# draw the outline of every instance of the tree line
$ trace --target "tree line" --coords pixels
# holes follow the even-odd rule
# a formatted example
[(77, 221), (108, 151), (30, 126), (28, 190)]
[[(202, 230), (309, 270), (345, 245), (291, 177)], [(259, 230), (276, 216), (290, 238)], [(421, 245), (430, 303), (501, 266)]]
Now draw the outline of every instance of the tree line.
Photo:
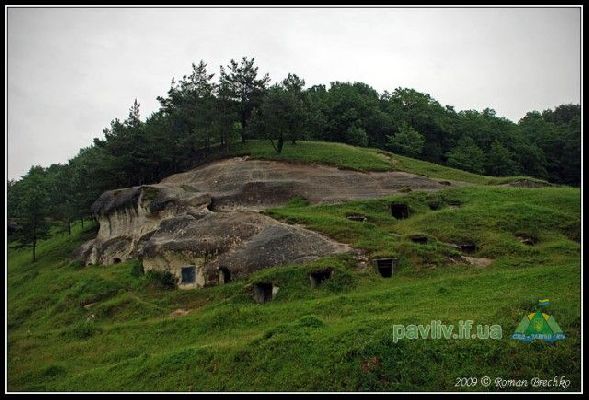
[(277, 152), (281, 152), (285, 142), (295, 143), (299, 140), (324, 140), (377, 148), (485, 175), (529, 175), (563, 184), (580, 186), (580, 142), (581, 138), (580, 105), (561, 105), (553, 109), (529, 112), (516, 123), (496, 115), (494, 109), (456, 111), (451, 105), (442, 105), (429, 95), (405, 87), (380, 93), (366, 83), (335, 82), (305, 87), (305, 81), (295, 74), (289, 74), (282, 81), (271, 83), (269, 75), (261, 73), (253, 58), (244, 57), (219, 68), (218, 73), (212, 73), (205, 62), (194, 63), (190, 72), (177, 81), (173, 80), (166, 95), (158, 97), (160, 108), (142, 121), (137, 100), (130, 107), (128, 117), (122, 121), (116, 118), (103, 131), (103, 138), (96, 138), (66, 164), (54, 164), (49, 167), (33, 166), (21, 180), (8, 182), (8, 232), (22, 244), (35, 246), (37, 239), (46, 234), (51, 223), (60, 222), (68, 232), (72, 222), (88, 217), (91, 204), (104, 190), (154, 183), (171, 174), (189, 169), (212, 157), (230, 152), (232, 144), (253, 139), (269, 140)]

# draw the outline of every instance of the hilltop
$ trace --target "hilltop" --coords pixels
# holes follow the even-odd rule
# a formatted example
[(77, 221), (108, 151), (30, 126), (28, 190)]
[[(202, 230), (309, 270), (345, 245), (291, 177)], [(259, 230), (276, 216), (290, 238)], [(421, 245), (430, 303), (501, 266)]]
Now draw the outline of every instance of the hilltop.
[[(535, 178), (482, 176), (381, 151), (334, 143), (316, 142), (287, 143), (278, 155), (268, 143), (252, 141), (232, 147), (226, 157), (247, 156), (249, 160), (269, 160), (363, 174), (401, 172), (436, 184), (435, 192), (408, 185), (379, 197), (311, 201), (296, 193), (260, 210), (260, 216), (283, 224), (309, 230), (357, 250), (260, 270), (222, 285), (186, 291), (173, 290), (173, 283), (154, 273), (145, 273), (139, 260), (129, 259), (114, 264), (86, 266), (71, 260), (76, 249), (97, 235), (97, 224), (73, 224), (71, 237), (56, 230), (38, 246), (38, 261), (31, 262), (29, 249), (8, 250), (8, 390), (76, 390), (263, 391), (466, 390), (455, 386), (457, 376), (523, 377), (564, 375), (572, 381), (568, 390), (580, 390), (580, 189), (554, 186)], [(455, 325), (461, 320), (473, 320), (475, 324), (498, 324), (503, 328), (502, 340), (393, 340), (393, 324), (429, 324), (432, 319)], [(549, 311), (568, 337), (562, 342), (526, 344), (509, 339), (522, 317), (531, 312), (538, 299), (551, 299)], [(271, 301), (258, 305), (251, 293), (255, 285), (267, 281), (280, 288)], [(384, 257), (399, 259), (391, 278), (381, 277), (371, 260)], [(400, 219), (391, 214), (390, 203), (405, 203), (408, 217)], [(310, 273), (331, 270), (330, 279), (311, 286)], [(180, 178), (164, 178), (162, 185)]]

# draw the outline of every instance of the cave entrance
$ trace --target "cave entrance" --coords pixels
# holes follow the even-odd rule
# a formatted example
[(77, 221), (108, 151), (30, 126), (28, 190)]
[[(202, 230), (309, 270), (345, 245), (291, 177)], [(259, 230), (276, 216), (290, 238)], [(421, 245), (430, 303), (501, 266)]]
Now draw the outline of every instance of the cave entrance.
[(219, 270), (219, 284), (223, 284), (228, 283), (231, 281), (231, 272), (228, 268), (224, 267), (220, 267)]
[(391, 215), (395, 218), (398, 219), (405, 219), (409, 217), (409, 209), (407, 204), (403, 203), (391, 203), (390, 206)]
[(114, 258), (113, 261), (114, 264), (118, 264), (121, 263), (121, 258)]
[(423, 235), (416, 234), (414, 235), (410, 235), (410, 238), (412, 242), (419, 244), (427, 244), (429, 240), (427, 236)]
[(319, 270), (317, 270), (310, 273), (309, 276), (312, 288), (316, 288), (318, 286), (323, 282), (331, 278), (333, 274), (333, 269), (329, 268), (325, 269)]
[(375, 260), (376, 268), (380, 275), (384, 278), (388, 278), (392, 277), (393, 271), (394, 259), (392, 258), (380, 258)]
[(356, 222), (364, 222), (368, 219), (365, 216), (357, 214), (352, 214), (354, 215), (348, 215), (346, 218), (349, 220)]
[(462, 201), (457, 199), (448, 199), (447, 198), (446, 203), (453, 208), (457, 208), (462, 206)]
[(534, 246), (537, 242), (537, 238), (530, 235), (518, 235), (517, 237), (521, 243), (527, 246)]
[(271, 301), (273, 298), (273, 291), (274, 287), (271, 282), (260, 282), (254, 284), (254, 293), (253, 295), (254, 299), (257, 303), (262, 304)]
[(194, 283), (196, 279), (196, 267), (194, 266), (185, 266), (187, 267), (182, 267), (181, 272), (181, 283)]
[(458, 245), (458, 246), (462, 252), (467, 253), (474, 253), (476, 249), (476, 245), (475, 244), (471, 242), (466, 242), (468, 243), (463, 243)]

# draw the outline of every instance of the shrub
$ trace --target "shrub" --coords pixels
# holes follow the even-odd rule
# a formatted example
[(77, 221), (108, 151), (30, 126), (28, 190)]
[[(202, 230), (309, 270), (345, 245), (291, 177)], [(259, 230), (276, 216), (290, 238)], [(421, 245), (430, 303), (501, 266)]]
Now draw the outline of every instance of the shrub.
[(100, 332), (100, 329), (96, 327), (92, 321), (82, 321), (75, 324), (68, 330), (64, 331), (63, 336), (72, 339), (77, 339), (82, 340), (87, 339), (91, 337), (95, 334)]
[(176, 280), (174, 276), (168, 271), (161, 271), (149, 270), (145, 275), (147, 281), (150, 286), (161, 289), (172, 289), (176, 287)]
[(83, 261), (78, 259), (79, 260), (73, 260), (67, 265), (71, 268), (76, 269), (80, 269), (84, 267), (85, 267), (85, 265)]
[(440, 195), (436, 193), (432, 193), (434, 194), (429, 194), (427, 198), (427, 204), (430, 210), (439, 210), (444, 204), (444, 203)]
[(139, 261), (136, 260), (132, 262), (131, 267), (131, 275), (135, 277), (137, 277), (142, 276), (145, 272), (143, 266), (143, 264)]

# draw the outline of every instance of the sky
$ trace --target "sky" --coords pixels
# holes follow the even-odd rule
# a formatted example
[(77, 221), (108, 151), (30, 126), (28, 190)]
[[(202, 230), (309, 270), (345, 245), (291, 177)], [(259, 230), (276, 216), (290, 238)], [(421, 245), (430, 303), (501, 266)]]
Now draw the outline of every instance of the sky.
[(102, 130), (116, 117), (124, 120), (135, 97), (140, 102), (142, 119), (158, 109), (157, 95), (166, 95), (173, 77), (177, 79), (190, 72), (192, 62), (205, 61), (213, 73), (232, 58), (254, 57), (262, 73), (268, 72), (273, 82), (281, 81), (290, 71), (305, 79), (307, 86), (336, 81), (363, 81), (380, 92), (406, 86), (429, 94), (443, 105), (454, 105), (456, 110), (494, 108), (498, 114), (516, 122), (529, 111), (551, 108), (561, 104), (580, 103), (580, 10), (573, 8), (449, 8), (327, 9), (323, 8), (271, 9), (170, 8), (164, 9), (92, 8), (7, 8), (6, 90), (8, 179), (24, 176), (32, 165), (48, 166), (54, 163), (65, 163), (96, 137), (103, 137)]

